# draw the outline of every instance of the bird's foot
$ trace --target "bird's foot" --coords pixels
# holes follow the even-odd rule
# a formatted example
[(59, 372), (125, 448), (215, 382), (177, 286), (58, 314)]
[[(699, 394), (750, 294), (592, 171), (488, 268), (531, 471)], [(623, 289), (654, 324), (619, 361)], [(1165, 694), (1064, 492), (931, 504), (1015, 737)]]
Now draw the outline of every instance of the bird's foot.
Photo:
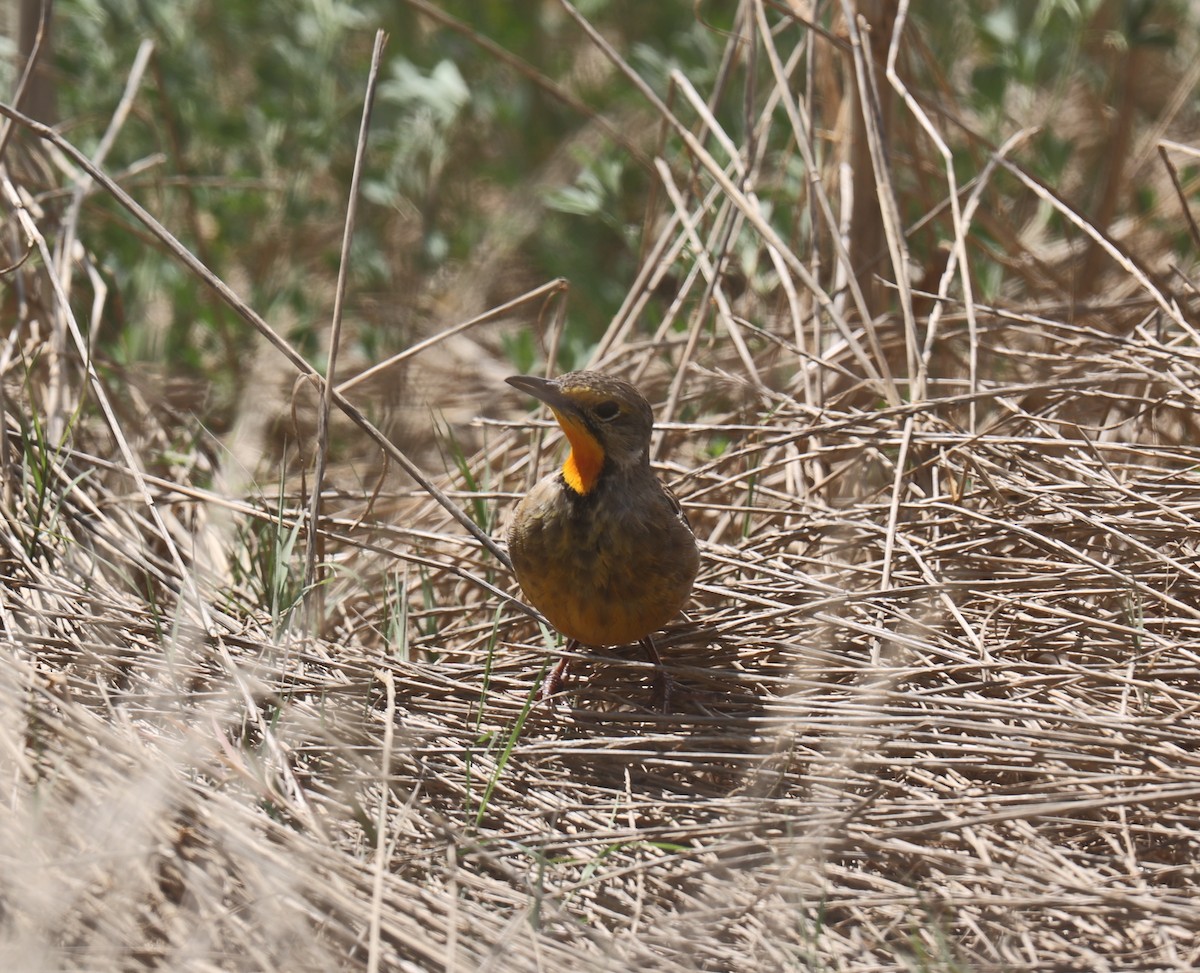
[(661, 657), (658, 652), (651, 637), (647, 636), (640, 642), (649, 662), (654, 666), (654, 688), (651, 701), (653, 705), (659, 712), (670, 713), (675, 683), (664, 667)]
[(672, 704), (675, 694), (675, 681), (660, 664), (654, 671), (654, 686), (651, 701), (653, 707), (660, 712), (666, 714), (672, 712)]
[(552, 706), (554, 705), (553, 697), (562, 689), (566, 679), (569, 657), (565, 655), (556, 661), (547, 674), (543, 682), (538, 695), (538, 699), (550, 701)]

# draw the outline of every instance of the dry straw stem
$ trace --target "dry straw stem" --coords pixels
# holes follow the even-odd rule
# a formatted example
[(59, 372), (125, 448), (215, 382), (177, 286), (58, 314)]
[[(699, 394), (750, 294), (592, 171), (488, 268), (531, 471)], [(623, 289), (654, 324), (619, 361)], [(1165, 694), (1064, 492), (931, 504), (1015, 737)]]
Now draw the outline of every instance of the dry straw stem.
[[(463, 469), (443, 476), (319, 490), (328, 567), (325, 628), (298, 640), (263, 589), (263, 563), (307, 521), (303, 496), (275, 490), (287, 471), (254, 470), (262, 489), (222, 493), (214, 450), (190, 417), (159, 408), (97, 354), (71, 312), (88, 275), (63, 288), (62, 225), (33, 205), (39, 190), (4, 173), (4, 197), (26, 240), (6, 241), (13, 314), (1, 362), (6, 502), (0, 508), (0, 862), (0, 966), (11, 968), (314, 970), (1192, 970), (1200, 964), (1196, 863), (1200, 847), (1200, 502), (1196, 419), (1200, 369), (1189, 298), (1166, 291), (1158, 272), (1177, 257), (1146, 228), (1088, 233), (1115, 251), (1100, 298), (1073, 306), (1035, 284), (1068, 276), (1072, 252), (1003, 217), (1045, 205), (1087, 223), (1022, 170), (1023, 131), (970, 169), (930, 92), (915, 90), (900, 16), (885, 66), (758, 3), (745, 3), (723, 60), (732, 72), (754, 46), (762, 72), (752, 97), (677, 81), (678, 104), (647, 98), (672, 133), (653, 168), (662, 189), (646, 229), (646, 262), (596, 353), (604, 369), (636, 378), (658, 408), (658, 470), (683, 498), (706, 555), (690, 611), (660, 645), (684, 691), (677, 714), (649, 712), (649, 673), (635, 651), (583, 652), (572, 694), (556, 713), (531, 701), (552, 640), (521, 602), (501, 559), (461, 526), (469, 508), (494, 540), (515, 497), (553, 462), (518, 400), (461, 430)], [(851, 288), (864, 255), (848, 251), (840, 168), (826, 164), (846, 115), (794, 85), (867, 82), (881, 70), (903, 105), (904, 136), (874, 127), (895, 252), (929, 264), (900, 306), (869, 321)], [(74, 164), (66, 189), (94, 184), (144, 222), (201, 282), (218, 290), (306, 376), (314, 369), (59, 134), (29, 125)], [(58, 439), (48, 435), (48, 334), (35, 296), (65, 328), (58, 370), (70, 411)], [(427, 361), (457, 329), (494, 327), (514, 306), (435, 330), (405, 355)], [(990, 304), (979, 297), (978, 267), (997, 258), (1022, 271)], [(762, 203), (783, 184), (815, 225), (802, 234)], [(912, 165), (943, 180), (930, 206), (911, 205)], [(559, 281), (525, 295), (535, 309), (555, 299), (554, 348), (563, 313)], [(328, 395), (343, 410), (366, 386), (348, 378)], [(805, 179), (786, 182), (785, 153), (802, 159)], [(720, 124), (732, 114), (740, 105), (746, 144)], [(179, 457), (182, 431), (203, 444)], [(933, 226), (945, 248), (921, 244)]]
[[(0, 103), (0, 113), (22, 125), (60, 149), (89, 176), (97, 181), (124, 207), (150, 230), (152, 234), (200, 280), (217, 293), (225, 303), (281, 352), (295, 368), (321, 388), (325, 385), (316, 368), (309, 363), (263, 319), (150, 214), (80, 152), (51, 128), (21, 114), (10, 106)], [(507, 562), (507, 555), (448, 499), (428, 477), (384, 435), (371, 424), (359, 409), (334, 390), (331, 394), (332, 401), (394, 461), (431, 496), (435, 497), (452, 516), (499, 560)], [(25, 211), (22, 202), (10, 192), (8, 201), (23, 219)]]
[[(386, 37), (383, 31), (376, 32), (355, 154), (336, 285), (328, 345), (329, 352), (318, 415), (314, 473), (308, 520), (310, 525), (320, 525), (322, 513), (321, 499), (329, 450), (329, 424), (341, 337), (344, 307), (361, 180), (377, 84), (379, 68)], [(311, 619), (318, 619), (324, 614), (315, 607), (317, 589), (318, 551), (321, 545), (319, 530), (310, 531), (305, 560), (304, 588)]]

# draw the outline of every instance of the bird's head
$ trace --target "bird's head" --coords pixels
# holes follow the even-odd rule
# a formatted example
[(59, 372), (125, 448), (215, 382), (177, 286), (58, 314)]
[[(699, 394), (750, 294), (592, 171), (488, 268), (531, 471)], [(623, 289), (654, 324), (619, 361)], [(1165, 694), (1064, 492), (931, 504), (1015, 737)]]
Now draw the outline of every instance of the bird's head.
[(568, 485), (578, 494), (585, 495), (594, 488), (607, 465), (618, 470), (649, 465), (649, 445), (654, 416), (649, 404), (632, 384), (594, 371), (576, 371), (551, 379), (529, 376), (514, 376), (507, 379), (508, 384), (531, 395), (550, 407), (572, 448), (563, 466), (563, 475)]

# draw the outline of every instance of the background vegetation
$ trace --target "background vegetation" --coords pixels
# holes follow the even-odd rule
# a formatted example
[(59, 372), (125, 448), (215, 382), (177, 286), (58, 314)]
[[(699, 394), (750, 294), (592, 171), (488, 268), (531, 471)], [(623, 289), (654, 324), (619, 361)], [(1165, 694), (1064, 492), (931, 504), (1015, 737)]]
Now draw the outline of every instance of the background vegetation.
[[(1197, 516), (1196, 154), (1200, 37), (1193, 5), (1165, 0), (946, 4), (717, 2), (242, 2), (58, 0), (41, 68), (19, 105), (55, 124), (62, 140), (21, 122), (0, 136), (4, 211), (0, 554), (0, 805), (0, 958), (13, 969), (655, 969), (1194, 970), (1200, 953), (1195, 864), (1200, 834)], [(706, 555), (692, 608), (662, 640), (686, 694), (676, 714), (650, 713), (645, 669), (621, 650), (586, 656), (569, 697), (555, 710), (531, 696), (555, 640), (524, 608), (497, 546), (515, 497), (555, 460), (503, 376), (590, 366), (634, 379), (657, 406), (656, 462), (684, 501)], [(340, 333), (331, 324), (360, 118), (376, 29), (388, 32), (363, 167)], [(173, 244), (70, 152), (75, 145), (175, 236)], [(320, 383), (336, 353), (335, 381), (345, 401), (323, 422)], [(23, 61), (10, 44), (5, 89), (15, 92)], [(206, 287), (197, 259), (237, 293)]]

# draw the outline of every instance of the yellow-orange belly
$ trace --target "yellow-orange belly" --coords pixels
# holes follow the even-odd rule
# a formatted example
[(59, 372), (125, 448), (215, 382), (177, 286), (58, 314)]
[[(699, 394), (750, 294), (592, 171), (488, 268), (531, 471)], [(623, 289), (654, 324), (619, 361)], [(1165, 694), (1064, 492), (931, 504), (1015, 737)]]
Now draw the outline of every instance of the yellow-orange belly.
[(698, 553), (692, 533), (673, 502), (654, 478), (637, 490), (584, 498), (571, 494), (556, 474), (541, 481), (519, 505), (509, 535), (509, 547), (518, 580), (528, 600), (564, 635), (592, 647), (634, 643), (662, 627), (680, 611), (688, 599), (698, 567)]

